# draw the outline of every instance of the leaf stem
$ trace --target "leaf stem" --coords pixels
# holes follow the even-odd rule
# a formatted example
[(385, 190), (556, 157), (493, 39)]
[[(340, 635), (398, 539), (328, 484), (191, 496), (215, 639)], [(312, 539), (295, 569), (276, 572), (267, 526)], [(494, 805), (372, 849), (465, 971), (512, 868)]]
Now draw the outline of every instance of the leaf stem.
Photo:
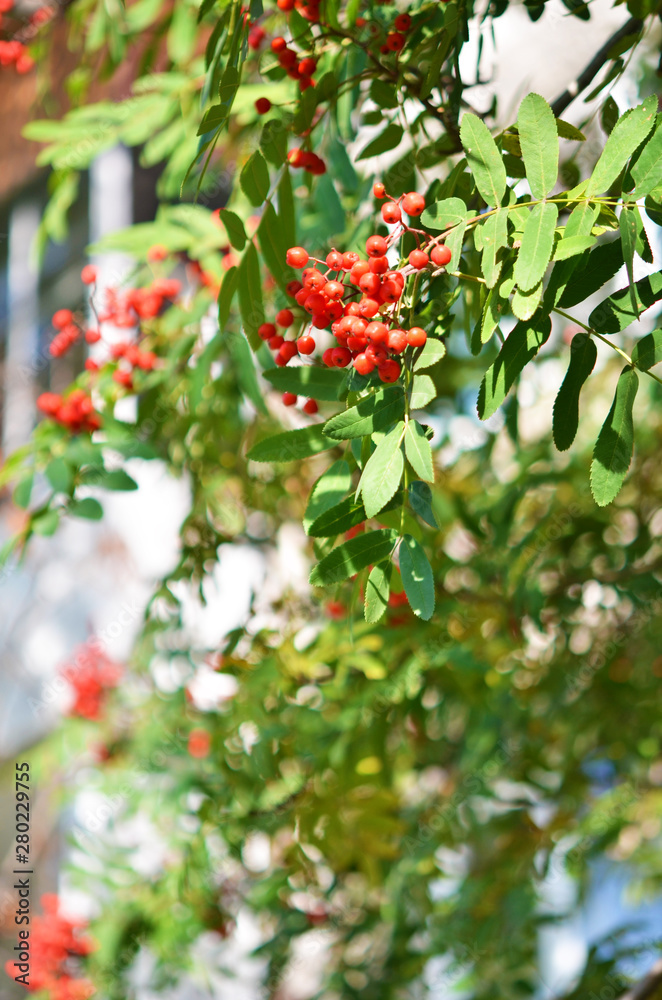
[(558, 307), (554, 307), (553, 311), (579, 326), (590, 335), (596, 337), (617, 353), (622, 356), (628, 365), (648, 375), (658, 383), (662, 385), (662, 378), (661, 378), (649, 370), (640, 369), (629, 355), (603, 335), (593, 329), (589, 326)]

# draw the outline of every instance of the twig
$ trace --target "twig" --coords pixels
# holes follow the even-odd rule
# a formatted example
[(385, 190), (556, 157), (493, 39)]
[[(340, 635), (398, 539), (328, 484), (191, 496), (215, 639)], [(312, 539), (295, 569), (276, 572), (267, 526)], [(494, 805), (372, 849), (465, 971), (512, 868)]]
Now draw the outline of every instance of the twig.
[(653, 966), (647, 975), (619, 998), (619, 1000), (646, 1000), (654, 996), (662, 985), (662, 959), (659, 959)]

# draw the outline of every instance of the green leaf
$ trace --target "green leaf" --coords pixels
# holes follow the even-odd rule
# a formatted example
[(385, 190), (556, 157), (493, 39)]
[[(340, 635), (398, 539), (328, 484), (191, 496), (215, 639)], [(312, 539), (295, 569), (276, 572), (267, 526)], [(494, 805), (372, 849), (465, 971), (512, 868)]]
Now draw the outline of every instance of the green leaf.
[(434, 481), (434, 471), (431, 445), (421, 424), (416, 421), (409, 420), (405, 437), (405, 453), (408, 461), (418, 476), (423, 480), (430, 482)]
[(632, 367), (626, 366), (620, 374), (611, 409), (597, 439), (593, 456), (590, 481), (592, 494), (598, 506), (605, 506), (613, 501), (620, 490), (631, 462), (634, 444), (633, 407), (638, 387), (638, 375)]
[(308, 533), (313, 523), (327, 511), (336, 506), (346, 495), (352, 487), (352, 478), (350, 468), (347, 462), (343, 460), (338, 460), (332, 464), (313, 486), (306, 509), (303, 521), (304, 530)]
[(220, 212), (220, 220), (224, 225), (229, 241), (234, 248), (240, 251), (244, 248), (247, 238), (244, 227), (243, 221), (233, 211), (223, 208)]
[(260, 151), (256, 150), (250, 157), (242, 169), (240, 176), (240, 183), (242, 188), (252, 205), (257, 206), (262, 205), (269, 191), (270, 184), (269, 171), (265, 158)]
[(138, 489), (138, 485), (135, 480), (122, 469), (116, 469), (103, 472), (98, 482), (98, 486), (104, 489), (116, 491), (134, 491)]
[(635, 344), (631, 354), (632, 360), (638, 369), (642, 371), (647, 371), (662, 360), (662, 329), (657, 329), (642, 338)]
[(261, 341), (257, 332), (259, 327), (264, 321), (264, 311), (262, 295), (262, 283), (258, 256), (257, 251), (253, 243), (249, 243), (242, 257), (238, 270), (238, 283), (240, 308), (243, 326), (250, 345), (256, 351), (260, 345)]
[(641, 259), (647, 263), (653, 263), (653, 255), (640, 211), (638, 206), (634, 205), (631, 209), (635, 216), (637, 233), (635, 250)]
[(491, 134), (480, 118), (470, 112), (466, 112), (462, 118), (460, 128), (460, 138), (467, 157), (468, 164), (479, 192), (488, 205), (499, 206), (505, 192), (507, 180), (505, 167), (499, 150)]
[(550, 107), (540, 95), (531, 92), (525, 97), (520, 106), (517, 121), (520, 143), (528, 182), (533, 196), (537, 199), (545, 198), (555, 185), (558, 174), (559, 143), (556, 120)]
[(371, 570), (366, 584), (364, 608), (365, 621), (372, 624), (377, 623), (383, 616), (387, 608), (390, 594), (390, 564), (378, 564)]
[(633, 211), (623, 205), (619, 219), (619, 226), (622, 250), (629, 283), (630, 299), (633, 310), (638, 318), (638, 311), (634, 287), (634, 280), (633, 267), (637, 236), (637, 220)]
[(552, 261), (562, 261), (581, 254), (584, 254), (592, 248), (596, 239), (592, 236), (564, 236), (555, 245)]
[(263, 372), (263, 377), (280, 391), (286, 391), (320, 400), (331, 401), (337, 401), (346, 383), (346, 373), (337, 369), (332, 369), (315, 365), (302, 365), (298, 366), (269, 369)]
[(640, 279), (634, 284), (618, 291), (601, 302), (590, 314), (588, 323), (591, 328), (603, 334), (611, 334), (619, 332), (627, 327), (638, 318), (640, 312), (646, 310), (662, 298), (662, 271)]
[(452, 272), (458, 269), (463, 247), (467, 221), (463, 220), (459, 225), (450, 230), (445, 239), (445, 244), (451, 252), (451, 258), (446, 267), (447, 272)]
[(60, 510), (48, 509), (33, 518), (30, 523), (31, 530), (36, 534), (43, 536), (52, 536), (58, 528), (60, 520)]
[(542, 279), (551, 258), (554, 242), (555, 229), (558, 216), (557, 204), (544, 202), (533, 207), (525, 224), (520, 248), (514, 270), (514, 279), (519, 288), (524, 292), (531, 291)]
[(584, 301), (612, 278), (624, 263), (620, 239), (598, 245), (593, 249), (572, 273), (559, 300), (559, 304), (562, 308), (566, 309)]
[(358, 156), (357, 160), (365, 159), (393, 149), (398, 146), (405, 132), (399, 124), (391, 123), (373, 140), (364, 148)]
[(99, 501), (93, 498), (86, 498), (81, 500), (74, 500), (69, 503), (66, 509), (68, 513), (78, 517), (93, 520), (98, 520), (102, 518), (103, 514), (103, 509)]
[(521, 320), (528, 320), (532, 318), (539, 306), (542, 298), (543, 290), (542, 280), (535, 288), (528, 292), (523, 292), (520, 288), (516, 288), (512, 299), (511, 306), (514, 316)]
[(662, 124), (658, 124), (655, 130), (644, 146), (641, 153), (631, 168), (631, 177), (635, 186), (628, 198), (636, 201), (649, 194), (662, 183)]
[(413, 378), (410, 399), (410, 408), (413, 410), (422, 408), (437, 397), (437, 390), (432, 378), (428, 375), (415, 375)]
[(13, 501), (15, 505), (24, 510), (28, 508), (32, 492), (34, 477), (31, 473), (19, 482), (14, 491), (13, 496)]
[(409, 534), (405, 534), (399, 550), (399, 563), (402, 580), (409, 603), (415, 615), (425, 620), (429, 620), (434, 612), (435, 602), (434, 582), (432, 569), (422, 546)]
[(592, 338), (585, 333), (576, 333), (572, 340), (569, 366), (554, 403), (553, 418), (553, 434), (555, 445), (559, 451), (567, 450), (573, 442), (577, 433), (579, 418), (579, 398), (582, 387), (593, 369), (597, 358), (597, 348)]
[(627, 112), (619, 119), (610, 135), (593, 171), (586, 190), (586, 196), (601, 194), (611, 186), (626, 165), (629, 158), (646, 138), (654, 125), (657, 111), (657, 95), (652, 95), (639, 106)]
[(287, 130), (283, 121), (277, 118), (272, 118), (267, 121), (263, 127), (260, 139), (260, 147), (267, 160), (279, 168), (285, 162), (287, 154)]
[(389, 529), (380, 529), (358, 535), (333, 549), (311, 572), (310, 583), (314, 586), (325, 586), (341, 582), (371, 564), (375, 564), (389, 558), (397, 539), (397, 533)]
[(298, 460), (331, 448), (335, 443), (324, 434), (322, 425), (318, 424), (273, 435), (255, 444), (247, 453), (247, 459), (258, 462), (288, 462)]
[(428, 337), (427, 340), (413, 364), (412, 370), (415, 372), (431, 367), (444, 357), (446, 353), (446, 348), (444, 342), (436, 338)]
[(558, 137), (574, 141), (586, 141), (586, 136), (581, 131), (571, 124), (557, 117), (556, 122)]
[(467, 207), (464, 201), (454, 196), (435, 203), (424, 210), (420, 218), (423, 225), (432, 231), (439, 232), (461, 224), (467, 218)]
[(507, 229), (508, 215), (507, 209), (501, 207), (494, 214), (490, 215), (480, 227), (482, 242), (481, 268), (488, 288), (493, 289), (501, 273), (502, 262), (497, 260), (498, 250), (508, 245), (508, 233)]
[(238, 286), (239, 276), (239, 272), (237, 267), (233, 265), (226, 273), (222, 282), (218, 300), (218, 316), (219, 330), (223, 333), (229, 318), (233, 300)]
[(51, 485), (56, 492), (69, 494), (73, 487), (74, 478), (72, 467), (62, 457), (56, 457), (49, 462), (45, 469), (45, 473)]
[(367, 517), (374, 517), (391, 499), (400, 485), (404, 468), (404, 459), (401, 446), (404, 433), (404, 422), (400, 421), (389, 433), (382, 438), (364, 468), (359, 485)]
[(365, 521), (367, 516), (363, 503), (350, 496), (343, 499), (335, 505), (315, 518), (310, 524), (307, 533), (312, 537), (334, 537), (347, 531)]
[(409, 499), (410, 505), (416, 514), (429, 525), (434, 528), (438, 528), (438, 524), (432, 508), (432, 492), (428, 483), (420, 481), (413, 481), (409, 487)]
[(284, 239), (283, 228), (272, 204), (268, 201), (264, 208), (257, 231), (260, 248), (263, 257), (271, 273), (284, 291), (288, 282), (293, 278), (292, 271), (286, 263), (286, 257), (287, 245)]
[(563, 240), (575, 237), (587, 237), (591, 235), (592, 229), (599, 214), (600, 208), (598, 204), (584, 201), (574, 207), (567, 221), (563, 236)]
[(548, 315), (539, 312), (530, 321), (518, 322), (508, 336), (498, 356), (485, 374), (479, 390), (477, 409), (481, 420), (487, 419), (499, 408), (516, 379), (528, 362), (532, 360), (549, 337), (551, 330), (551, 321)]
[(379, 389), (370, 395), (362, 398), (357, 404), (331, 418), (325, 425), (325, 433), (336, 441), (365, 436), (387, 427), (394, 421), (400, 419), (404, 412), (404, 394), (400, 385), (383, 389)]
[(245, 336), (241, 333), (232, 331), (226, 334), (224, 339), (233, 364), (234, 369), (237, 373), (238, 381), (241, 389), (244, 394), (253, 404), (258, 412), (266, 416), (267, 410), (258, 380), (254, 355)]

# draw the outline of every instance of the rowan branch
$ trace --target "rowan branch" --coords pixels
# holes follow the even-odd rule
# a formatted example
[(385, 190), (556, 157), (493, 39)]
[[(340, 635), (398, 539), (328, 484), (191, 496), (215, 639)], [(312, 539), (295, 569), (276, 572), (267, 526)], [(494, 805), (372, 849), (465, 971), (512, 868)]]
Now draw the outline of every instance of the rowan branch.
[(662, 986), (662, 959), (659, 959), (652, 967), (647, 975), (641, 980), (629, 989), (626, 993), (622, 994), (619, 1000), (648, 1000), (656, 995)]
[(588, 87), (602, 67), (610, 59), (609, 54), (613, 46), (629, 35), (639, 34), (643, 28), (644, 23), (640, 18), (632, 17), (607, 40), (583, 71), (551, 105), (554, 115), (558, 118), (578, 95)]

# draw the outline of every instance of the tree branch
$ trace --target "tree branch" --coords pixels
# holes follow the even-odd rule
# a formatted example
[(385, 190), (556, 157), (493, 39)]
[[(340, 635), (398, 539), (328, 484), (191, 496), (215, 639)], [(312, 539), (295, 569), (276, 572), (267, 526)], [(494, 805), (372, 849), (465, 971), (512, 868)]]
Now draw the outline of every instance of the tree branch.
[(652, 967), (647, 975), (619, 998), (619, 1000), (648, 1000), (656, 994), (662, 985), (662, 959), (659, 959)]
[(596, 54), (583, 71), (551, 105), (555, 116), (559, 117), (578, 95), (588, 87), (604, 64), (608, 61), (610, 52), (613, 46), (629, 35), (637, 34), (642, 30), (644, 23), (640, 18), (631, 17), (624, 25), (609, 38)]

